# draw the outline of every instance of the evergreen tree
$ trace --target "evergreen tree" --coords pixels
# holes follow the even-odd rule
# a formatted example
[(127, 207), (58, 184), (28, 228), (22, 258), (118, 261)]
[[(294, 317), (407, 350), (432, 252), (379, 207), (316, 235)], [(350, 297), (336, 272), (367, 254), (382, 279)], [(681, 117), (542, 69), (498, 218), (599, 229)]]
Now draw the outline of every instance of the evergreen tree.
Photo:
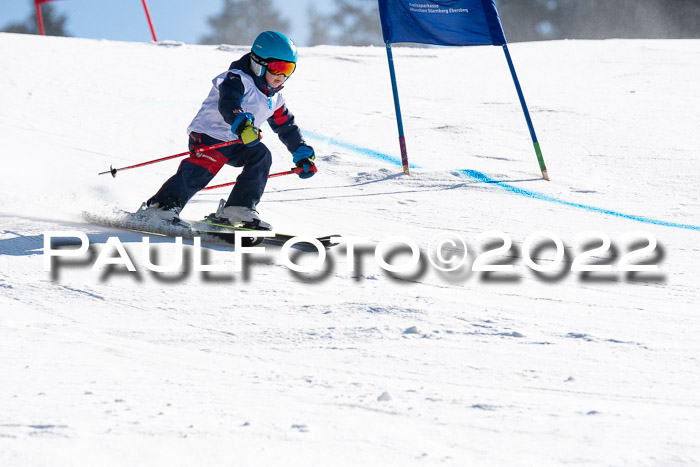
[(309, 45), (329, 44), (358, 46), (365, 45), (383, 45), (383, 41), (378, 10), (378, 4), (376, 0), (335, 0), (335, 11), (328, 15), (316, 15), (311, 18), (311, 36), (309, 40)]
[(578, 9), (575, 22), (567, 33), (570, 37), (590, 39), (607, 38), (695, 38), (700, 37), (700, 3), (696, 0), (676, 0), (672, 2), (659, 1), (617, 0), (613, 2), (607, 2), (603, 0), (593, 0), (580, 5)]
[[(51, 36), (71, 36), (66, 30), (65, 25), (67, 18), (65, 15), (57, 13), (54, 7), (49, 3), (45, 3), (41, 5), (42, 17), (44, 25), (45, 34)], [(1, 31), (4, 32), (26, 34), (39, 34), (38, 25), (33, 1), (31, 1), (31, 9), (32, 13), (22, 22), (15, 22), (7, 24)]]
[(646, 38), (700, 38), (700, 0), (643, 0), (496, 0), (507, 39), (511, 42), (540, 40), (571, 39)]
[(562, 28), (567, 28), (576, 8), (576, 0), (495, 0), (500, 15), (506, 37), (510, 42), (558, 39), (562, 36)]
[(307, 12), (307, 16), (309, 19), (309, 35), (308, 44), (312, 46), (315, 45), (331, 44), (332, 42), (328, 29), (327, 17), (319, 13), (312, 5)]
[(208, 23), (212, 29), (212, 33), (201, 38), (199, 43), (213, 45), (218, 44), (251, 45), (259, 33), (268, 30), (273, 30), (288, 34), (289, 24), (274, 7), (272, 0), (224, 0), (222, 12), (208, 18)]

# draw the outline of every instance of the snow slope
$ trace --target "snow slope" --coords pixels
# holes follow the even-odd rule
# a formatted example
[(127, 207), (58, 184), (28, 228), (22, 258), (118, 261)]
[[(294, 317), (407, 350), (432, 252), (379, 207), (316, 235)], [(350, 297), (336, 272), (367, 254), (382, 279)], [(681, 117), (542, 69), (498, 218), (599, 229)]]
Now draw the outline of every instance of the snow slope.
[[(290, 176), (270, 180), (259, 212), (280, 230), (307, 235), (337, 233), (369, 239), (352, 262), (346, 247), (335, 247), (317, 272), (296, 274), (283, 264), (278, 247), (252, 257), (237, 273), (232, 250), (214, 245), (203, 250), (205, 261), (226, 270), (204, 274), (192, 268), (193, 245), (185, 246), (187, 262), (178, 273), (149, 272), (141, 252), (143, 235), (86, 225), (81, 212), (138, 208), (177, 168), (178, 160), (120, 173), (116, 178), (96, 173), (187, 150), (185, 128), (209, 90), (209, 80), (246, 50), (242, 47), (117, 42), (0, 34), (0, 137), (3, 159), (0, 175), (0, 465), (659, 465), (697, 465), (700, 461), (700, 332), (698, 280), (700, 209), (698, 184), (700, 41), (566, 41), (510, 45), (552, 181), (542, 180), (503, 54), (498, 48), (394, 49), (412, 176), (400, 175), (394, 110), (383, 48), (316, 47), (300, 49), (300, 66), (286, 87), (287, 103), (318, 155), (319, 174), (306, 182)], [(587, 243), (575, 236), (593, 229), (611, 237), (612, 250), (595, 257), (616, 267), (623, 254), (646, 243), (622, 238), (626, 232), (643, 231), (658, 239), (658, 246), (644, 261), (660, 265), (658, 273), (580, 273), (569, 269)], [(48, 230), (85, 232), (94, 248), (78, 260), (44, 272), (44, 235)], [(378, 266), (373, 250), (400, 234), (420, 246), (422, 262), (413, 272), (392, 274)], [(441, 272), (427, 260), (436, 234), (449, 234), (468, 243), (468, 261), (455, 272)], [(500, 230), (514, 245), (495, 262), (514, 265), (512, 273), (471, 272), (474, 256), (501, 243), (479, 235)], [(525, 264), (523, 249), (543, 265), (554, 265), (555, 250), (543, 244), (523, 248), (528, 236), (544, 229), (561, 238), (567, 254), (556, 271), (538, 274)], [(114, 236), (118, 236), (138, 270), (91, 266)], [(182, 212), (195, 219), (212, 211), (226, 189), (199, 193)], [(292, 159), (266, 125), (264, 141), (274, 153), (273, 172), (289, 169)], [(172, 239), (153, 237), (163, 263), (176, 253)], [(226, 166), (212, 183), (232, 182), (238, 170)], [(395, 264), (406, 264), (410, 255), (402, 250), (386, 255)], [(309, 264), (316, 256), (303, 253), (296, 263)]]

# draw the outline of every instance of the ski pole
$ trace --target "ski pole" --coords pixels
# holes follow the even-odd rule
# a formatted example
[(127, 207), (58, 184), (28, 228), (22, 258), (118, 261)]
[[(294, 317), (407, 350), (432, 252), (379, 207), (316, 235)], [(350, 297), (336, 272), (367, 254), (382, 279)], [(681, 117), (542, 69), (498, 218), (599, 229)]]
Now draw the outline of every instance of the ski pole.
[[(268, 179), (292, 174), (298, 174), (303, 171), (303, 167), (296, 167), (288, 171), (271, 174), (268, 177)], [(227, 183), (213, 186), (206, 187), (199, 191), (211, 190), (235, 185), (236, 181)]]
[(208, 146), (201, 147), (185, 152), (165, 157), (121, 168), (114, 168), (110, 165), (110, 171), (100, 172), (98, 175), (110, 173), (114, 177), (116, 177), (117, 172), (149, 165), (167, 160), (179, 157), (198, 154), (206, 151), (240, 143), (240, 140), (234, 140), (232, 141), (224, 142)]

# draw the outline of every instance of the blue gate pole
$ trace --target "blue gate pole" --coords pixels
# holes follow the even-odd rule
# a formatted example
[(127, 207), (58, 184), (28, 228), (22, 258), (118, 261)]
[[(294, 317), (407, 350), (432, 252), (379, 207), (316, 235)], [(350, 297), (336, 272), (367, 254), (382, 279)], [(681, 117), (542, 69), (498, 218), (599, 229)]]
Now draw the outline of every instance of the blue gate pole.
[(542, 175), (544, 179), (550, 181), (541, 151), (529, 113), (524, 97), (520, 84), (518, 80), (514, 66), (506, 44), (503, 44), (503, 48), (508, 64), (516, 89), (525, 117), (533, 143)]
[(396, 116), (399, 135), (399, 140), (403, 170), (406, 175), (410, 175), (408, 159), (406, 147), (403, 127), (398, 94), (395, 71), (393, 61), (393, 57), (391, 49), (391, 45), (389, 41), (386, 41), (386, 47), (388, 60), (391, 80)]

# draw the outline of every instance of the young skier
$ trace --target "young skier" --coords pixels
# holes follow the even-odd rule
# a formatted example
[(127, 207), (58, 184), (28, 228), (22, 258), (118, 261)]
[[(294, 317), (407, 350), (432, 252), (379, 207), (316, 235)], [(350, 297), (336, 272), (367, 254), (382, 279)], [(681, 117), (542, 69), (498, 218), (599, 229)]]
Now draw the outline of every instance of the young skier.
[(165, 182), (161, 189), (142, 206), (140, 213), (175, 223), (182, 223), (178, 214), (196, 193), (207, 185), (225, 164), (243, 168), (227, 200), (220, 205), (215, 216), (221, 222), (252, 229), (271, 230), (271, 225), (261, 220), (256, 209), (265, 189), (271, 165), (271, 152), (261, 141), (261, 131), (258, 126), (266, 121), (291, 153), (296, 166), (301, 168), (299, 178), (310, 178), (316, 171), (314, 150), (304, 140), (292, 114), (287, 108), (281, 92), (283, 84), (295, 70), (297, 59), (296, 45), (282, 33), (267, 30), (257, 36), (250, 52), (231, 64), (228, 70), (214, 78), (212, 89), (188, 129), (190, 150), (223, 142), (236, 141), (235, 144), (195, 154), (182, 161), (175, 175)]

